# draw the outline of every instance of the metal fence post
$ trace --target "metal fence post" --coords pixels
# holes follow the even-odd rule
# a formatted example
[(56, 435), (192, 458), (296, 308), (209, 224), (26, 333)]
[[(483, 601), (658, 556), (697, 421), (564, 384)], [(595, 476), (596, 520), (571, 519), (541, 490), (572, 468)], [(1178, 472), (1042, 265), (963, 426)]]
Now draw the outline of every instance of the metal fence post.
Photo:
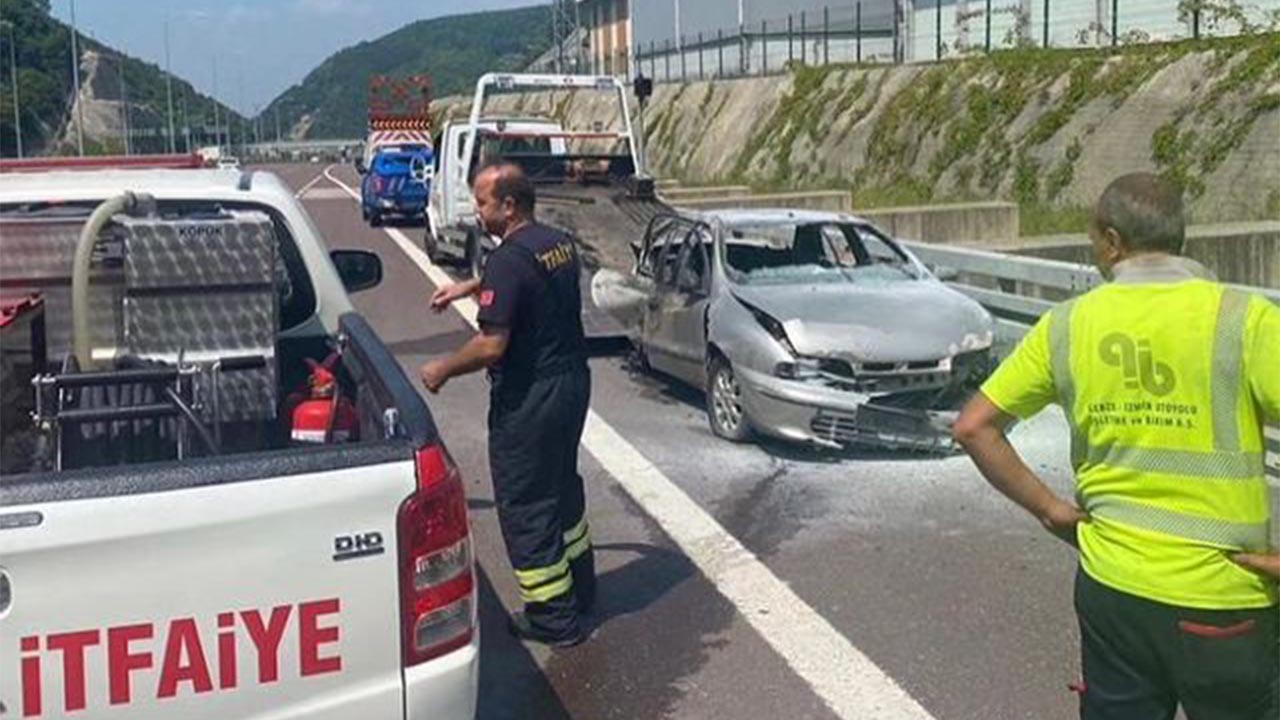
[(747, 38), (746, 28), (744, 24), (740, 23), (738, 27), (739, 33), (739, 52), (738, 57), (739, 71), (739, 75), (745, 75), (748, 71)]
[(1118, 22), (1119, 0), (1112, 0), (1111, 25), (1111, 41), (1112, 47), (1116, 47), (1118, 44)]
[(788, 62), (794, 62), (794, 29), (793, 24), (794, 16), (788, 13), (787, 20), (788, 48)]
[(698, 34), (699, 73), (699, 80), (703, 80), (705, 78), (704, 65), (704, 53), (703, 34), (700, 30)]
[(724, 77), (723, 43), (723, 29), (717, 29), (717, 43), (718, 65), (718, 70), (717, 77)]
[(801, 58), (801, 63), (806, 65), (808, 64), (807, 53), (807, 42), (808, 38), (807, 33), (806, 12), (801, 10), (800, 17)]
[(823, 12), (823, 65), (829, 64), (829, 41), (830, 37), (829, 16), (829, 6), (824, 5)]
[(896, 65), (901, 62), (900, 17), (901, 8), (898, 0), (894, 0), (893, 6), (894, 10), (892, 27), (893, 43), (893, 61)]
[(671, 39), (664, 40), (665, 51), (664, 54), (664, 80), (671, 82), (671, 69), (670, 65), (671, 55)]
[(992, 0), (986, 0), (985, 27), (985, 50), (988, 55), (991, 51), (992, 17)]
[(941, 4), (942, 0), (935, 0), (935, 59), (940, 60), (942, 56), (942, 33)]
[(767, 75), (768, 71), (768, 37), (767, 20), (762, 19), (761, 24), (761, 43), (762, 57), (761, 76)]
[(685, 40), (683, 35), (679, 36), (678, 49), (680, 56), (681, 82), (685, 82), (687, 79), (687, 67), (685, 45)]
[(862, 61), (862, 2), (859, 0), (856, 4), (855, 12), (856, 54), (856, 62), (860, 64)]
[(1192, 15), (1193, 35), (1194, 39), (1199, 40), (1201, 37), (1201, 8), (1198, 6), (1193, 9)]
[(1043, 15), (1043, 48), (1049, 48), (1050, 44), (1050, 0), (1044, 0)]

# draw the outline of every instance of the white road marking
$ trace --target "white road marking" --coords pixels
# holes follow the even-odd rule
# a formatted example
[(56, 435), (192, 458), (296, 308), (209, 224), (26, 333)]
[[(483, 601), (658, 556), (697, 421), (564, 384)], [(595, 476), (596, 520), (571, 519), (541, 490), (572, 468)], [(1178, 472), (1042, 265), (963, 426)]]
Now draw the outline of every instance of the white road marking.
[(295, 194), (295, 198), (300, 198), (311, 188), (316, 184), (323, 179), (326, 179), (326, 174), (330, 166), (325, 168), (325, 170), (318, 174), (299, 190)]
[[(582, 444), (623, 489), (654, 519), (738, 612), (839, 717), (851, 720), (932, 720), (933, 716), (814, 609), (808, 605), (733, 536), (593, 411), (589, 413)], [(437, 287), (454, 281), (397, 228), (383, 229)], [(476, 327), (476, 304), (468, 298), (452, 304), (470, 325)], [(359, 195), (330, 173), (331, 165), (324, 175), (358, 201)]]

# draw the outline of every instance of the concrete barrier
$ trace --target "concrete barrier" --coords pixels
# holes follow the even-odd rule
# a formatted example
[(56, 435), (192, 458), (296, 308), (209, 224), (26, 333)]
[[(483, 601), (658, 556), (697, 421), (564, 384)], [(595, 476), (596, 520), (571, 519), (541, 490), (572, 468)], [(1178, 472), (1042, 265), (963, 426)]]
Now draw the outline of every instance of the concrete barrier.
[(868, 219), (893, 237), (944, 244), (960, 243), (981, 245), (986, 248), (988, 243), (1015, 240), (1019, 234), (1020, 215), (1017, 204), (1004, 202), (982, 202), (919, 206), (876, 208), (855, 211), (857, 215)]
[(659, 193), (663, 199), (673, 204), (678, 204), (688, 201), (719, 199), (750, 195), (751, 187), (740, 185), (727, 185), (725, 186), (693, 187), (678, 187), (660, 188)]
[(728, 209), (739, 208), (759, 209), (770, 208), (802, 209), (835, 212), (850, 212), (852, 203), (850, 193), (845, 191), (814, 191), (810, 192), (779, 193), (752, 195), (747, 194), (723, 197), (672, 201), (675, 206), (696, 210)]
[[(1186, 254), (1214, 271), (1222, 281), (1236, 284), (1270, 288), (1280, 287), (1280, 222), (1264, 221), (1192, 226), (1187, 228)], [(1012, 242), (983, 244), (983, 248), (1071, 262), (1090, 263), (1094, 260), (1087, 234), (1020, 238)]]

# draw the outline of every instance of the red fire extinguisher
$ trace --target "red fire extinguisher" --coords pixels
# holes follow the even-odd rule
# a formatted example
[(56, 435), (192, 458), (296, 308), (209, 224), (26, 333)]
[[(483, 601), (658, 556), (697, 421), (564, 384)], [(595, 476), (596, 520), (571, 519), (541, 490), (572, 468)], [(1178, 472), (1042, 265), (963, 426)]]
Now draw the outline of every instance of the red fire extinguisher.
[(291, 413), (291, 439), (296, 443), (314, 444), (325, 443), (339, 443), (357, 440), (359, 428), (358, 417), (353, 405), (339, 390), (333, 372), (325, 366), (307, 359), (312, 368), (309, 380), (310, 398), (298, 403)]

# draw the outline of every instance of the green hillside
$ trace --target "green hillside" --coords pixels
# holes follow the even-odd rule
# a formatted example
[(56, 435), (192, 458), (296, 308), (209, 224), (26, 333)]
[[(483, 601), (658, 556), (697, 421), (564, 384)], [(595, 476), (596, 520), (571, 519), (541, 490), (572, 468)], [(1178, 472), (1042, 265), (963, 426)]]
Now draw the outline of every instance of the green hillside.
[(469, 91), (477, 78), (487, 71), (520, 69), (550, 46), (550, 9), (542, 4), (533, 7), (446, 17), (416, 22), (378, 39), (347, 48), (330, 57), (307, 76), (302, 83), (285, 92), (263, 111), (263, 117), (273, 119), (277, 107), (286, 126), (304, 128), (307, 138), (346, 138), (364, 136), (366, 117), (366, 93), (368, 78), (376, 73), (397, 76), (425, 73), (432, 77), (434, 97)]
[[(50, 15), (50, 0), (0, 0), (0, 21), (13, 24), (12, 36), (8, 25), (0, 25), (0, 85), (0, 157), (16, 156), (9, 41), (14, 36), (18, 74), (19, 100), (25, 155), (74, 151), (74, 147), (54, 147), (54, 142), (68, 119), (73, 93), (69, 27)], [(129, 121), (136, 134), (134, 144), (138, 151), (157, 152), (167, 150), (167, 111), (165, 73), (155, 65), (126, 56), (118, 63), (119, 52), (80, 34), (77, 42), (82, 53), (96, 52), (111, 58), (105, 62), (112, 81), (101, 80), (93, 89), (94, 99), (118, 101), (118, 65), (123, 64), (130, 108)], [(175, 77), (172, 84), (179, 151), (184, 149), (184, 110), (193, 127), (193, 144), (204, 142), (202, 126), (213, 124), (213, 100), (196, 92), (190, 84)], [(119, 135), (96, 136), (90, 127), (85, 146), (87, 153), (121, 152), (123, 143)], [(239, 122), (239, 116), (219, 104), (219, 115)], [(89, 82), (82, 73), (82, 82)]]

